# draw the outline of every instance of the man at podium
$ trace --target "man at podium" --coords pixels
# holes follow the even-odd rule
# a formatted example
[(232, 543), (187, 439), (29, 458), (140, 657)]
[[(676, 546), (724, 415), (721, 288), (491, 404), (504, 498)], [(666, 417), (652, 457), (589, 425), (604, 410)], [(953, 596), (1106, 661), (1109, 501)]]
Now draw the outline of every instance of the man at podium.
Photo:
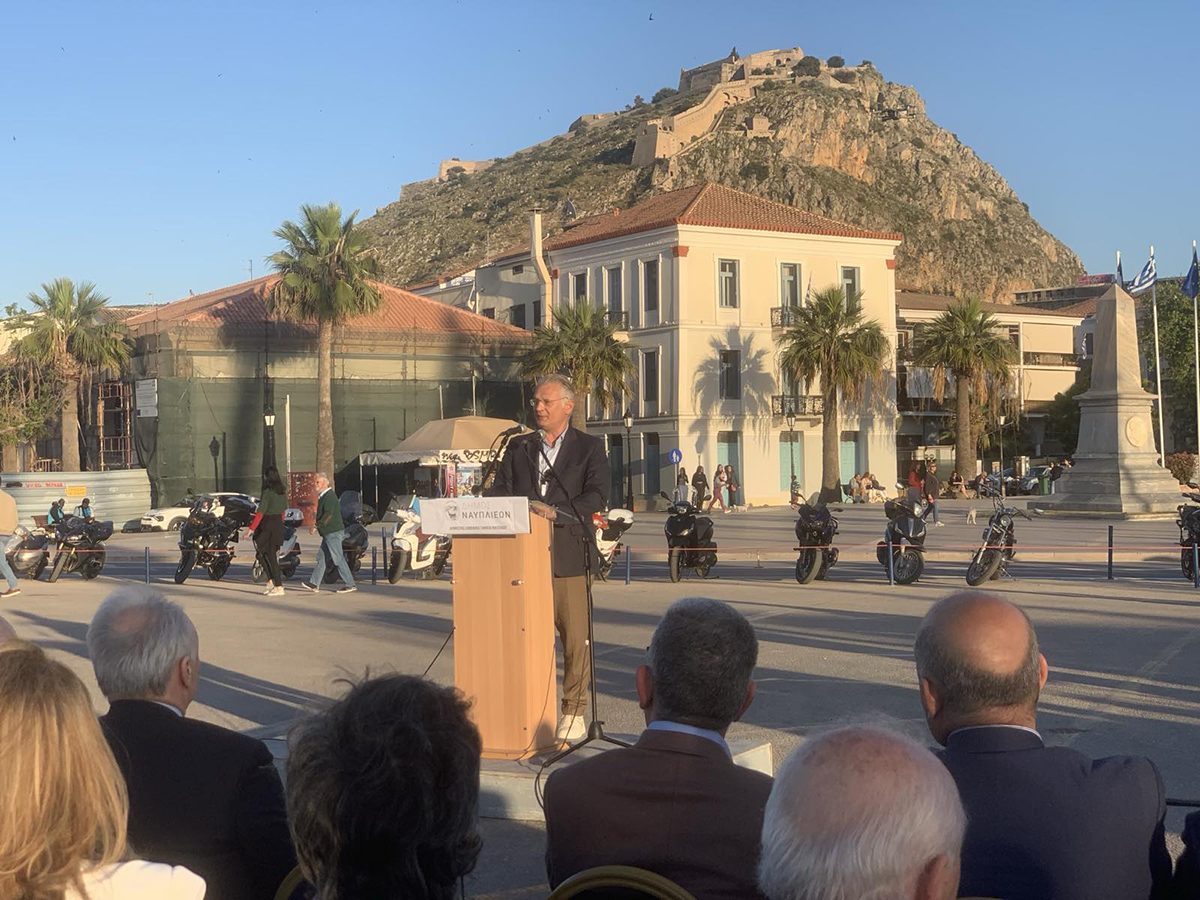
[(546, 375), (537, 381), (532, 404), (538, 431), (514, 439), (507, 448), (488, 494), (492, 496), (524, 496), (558, 510), (552, 531), (552, 579), (556, 630), (563, 645), (564, 671), (561, 711), (555, 739), (567, 743), (586, 736), (585, 718), (589, 680), (588, 615), (584, 554), (591, 551), (583, 525), (573, 520), (577, 512), (589, 526), (591, 514), (607, 507), (610, 469), (602, 440), (569, 426), (576, 398), (569, 380), (561, 375)]

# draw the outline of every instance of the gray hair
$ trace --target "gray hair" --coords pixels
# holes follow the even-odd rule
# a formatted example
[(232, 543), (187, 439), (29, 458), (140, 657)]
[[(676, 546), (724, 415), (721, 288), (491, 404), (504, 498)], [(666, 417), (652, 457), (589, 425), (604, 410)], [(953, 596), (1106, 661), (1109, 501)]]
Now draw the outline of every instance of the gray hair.
[(649, 662), (653, 675), (656, 714), (661, 718), (705, 728), (723, 729), (736, 719), (746, 698), (757, 658), (758, 644), (754, 629), (742, 614), (725, 602), (707, 598), (686, 598), (673, 603), (654, 631), (649, 649)]
[(541, 376), (535, 381), (535, 390), (547, 384), (555, 384), (561, 387), (564, 397), (574, 402), (576, 398), (574, 389), (570, 380), (566, 376), (555, 373)]
[(169, 600), (158, 590), (147, 585), (129, 584), (116, 589), (101, 603), (88, 629), (86, 642), (99, 687), (107, 699), (144, 699), (162, 696), (170, 679), (171, 670), (183, 657), (198, 658), (198, 633), (181, 605)]
[(967, 821), (954, 780), (940, 761), (926, 748), (907, 737), (879, 726), (842, 727), (811, 739), (792, 752), (779, 771), (765, 809), (758, 886), (769, 900), (890, 900), (908, 895), (912, 882), (929, 862), (943, 855), (952, 866), (958, 863)]
[(330, 479), (328, 475), (322, 472), (315, 473), (314, 481), (317, 480), (323, 479), (327, 484), (332, 485), (333, 483)]
[(917, 633), (914, 649), (918, 677), (927, 679), (939, 688), (947, 712), (956, 715), (965, 715), (989, 709), (1031, 706), (1036, 704), (1040, 689), (1040, 651), (1034, 626), (1025, 611), (1015, 604), (1009, 604), (1020, 612), (1027, 625), (1028, 639), (1026, 654), (1020, 666), (1011, 674), (996, 673), (980, 668), (958, 648), (948, 641), (938, 621), (947, 606), (972, 597), (988, 597), (999, 600), (995, 595), (973, 591), (961, 591), (950, 595), (932, 606), (923, 619)]

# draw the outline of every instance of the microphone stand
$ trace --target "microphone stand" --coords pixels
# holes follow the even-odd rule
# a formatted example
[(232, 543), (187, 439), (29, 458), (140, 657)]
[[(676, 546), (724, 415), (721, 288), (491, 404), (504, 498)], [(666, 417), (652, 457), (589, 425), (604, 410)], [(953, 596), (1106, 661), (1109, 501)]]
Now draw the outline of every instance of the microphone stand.
[(498, 440), (500, 444), (494, 455), (481, 472), (479, 484), (475, 486), (473, 492), (475, 496), (482, 496), (488, 483), (488, 478), (492, 477), (500, 461), (509, 442), (514, 435), (509, 429), (497, 435), (493, 440), (489, 452), (495, 447)]
[(576, 498), (572, 497), (554, 469), (544, 447), (544, 440), (539, 436), (534, 436), (539, 450), (547, 466), (547, 473), (552, 477), (564, 494), (576, 520), (583, 529), (586, 540), (584, 550), (585, 587), (587, 602), (589, 678), (590, 684), (591, 718), (586, 736), (583, 740), (556, 753), (542, 765), (546, 767), (559, 761), (595, 741), (602, 741), (621, 747), (629, 747), (628, 743), (608, 735), (603, 730), (603, 721), (598, 719), (597, 690), (597, 679), (595, 663), (594, 618), (594, 605), (592, 587), (592, 552), (599, 554), (595, 541), (594, 529), (588, 527), (591, 519), (585, 520), (576, 506)]

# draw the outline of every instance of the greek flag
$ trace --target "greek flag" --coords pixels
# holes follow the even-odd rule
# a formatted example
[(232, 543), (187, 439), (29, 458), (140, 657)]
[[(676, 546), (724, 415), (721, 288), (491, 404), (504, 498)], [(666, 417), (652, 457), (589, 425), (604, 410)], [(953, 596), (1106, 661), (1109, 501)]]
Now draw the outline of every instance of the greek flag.
[(1152, 254), (1148, 261), (1138, 275), (1131, 281), (1126, 289), (1128, 293), (1135, 296), (1143, 293), (1154, 285), (1156, 281), (1156, 265), (1154, 256)]
[(1193, 258), (1189, 269), (1181, 285), (1182, 290), (1186, 295), (1195, 300), (1200, 292), (1200, 261), (1198, 261), (1195, 243), (1193, 241)]

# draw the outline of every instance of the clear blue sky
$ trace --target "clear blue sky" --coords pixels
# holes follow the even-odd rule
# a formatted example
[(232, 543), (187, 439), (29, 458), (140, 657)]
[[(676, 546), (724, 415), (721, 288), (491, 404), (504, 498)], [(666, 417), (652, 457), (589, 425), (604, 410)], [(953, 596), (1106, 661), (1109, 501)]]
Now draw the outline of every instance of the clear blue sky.
[(1157, 246), (1160, 273), (1183, 273), (1192, 237), (1200, 237), (1196, 160), (1200, 121), (1194, 110), (1200, 6), (1194, 3), (857, 3), (852, 8), (831, 3), (569, 2), (248, 2), (158, 3), (8, 3), (0, 48), (0, 303), (8, 304), (60, 274), (93, 281), (117, 303), (163, 302), (244, 280), (277, 245), (270, 232), (305, 203), (335, 200), (365, 216), (396, 198), (400, 183), (430, 177), (441, 157), (483, 158), (507, 154), (564, 130), (579, 113), (614, 109), (678, 80), (678, 69), (721, 57), (735, 44), (741, 53), (798, 44), (813, 55), (872, 60), (887, 79), (917, 87), (933, 120), (957, 135), (1003, 174), (1043, 225), (1075, 249), (1091, 272), (1111, 272), (1114, 249), (1122, 249), (1128, 277), (1143, 263), (1150, 242)]

